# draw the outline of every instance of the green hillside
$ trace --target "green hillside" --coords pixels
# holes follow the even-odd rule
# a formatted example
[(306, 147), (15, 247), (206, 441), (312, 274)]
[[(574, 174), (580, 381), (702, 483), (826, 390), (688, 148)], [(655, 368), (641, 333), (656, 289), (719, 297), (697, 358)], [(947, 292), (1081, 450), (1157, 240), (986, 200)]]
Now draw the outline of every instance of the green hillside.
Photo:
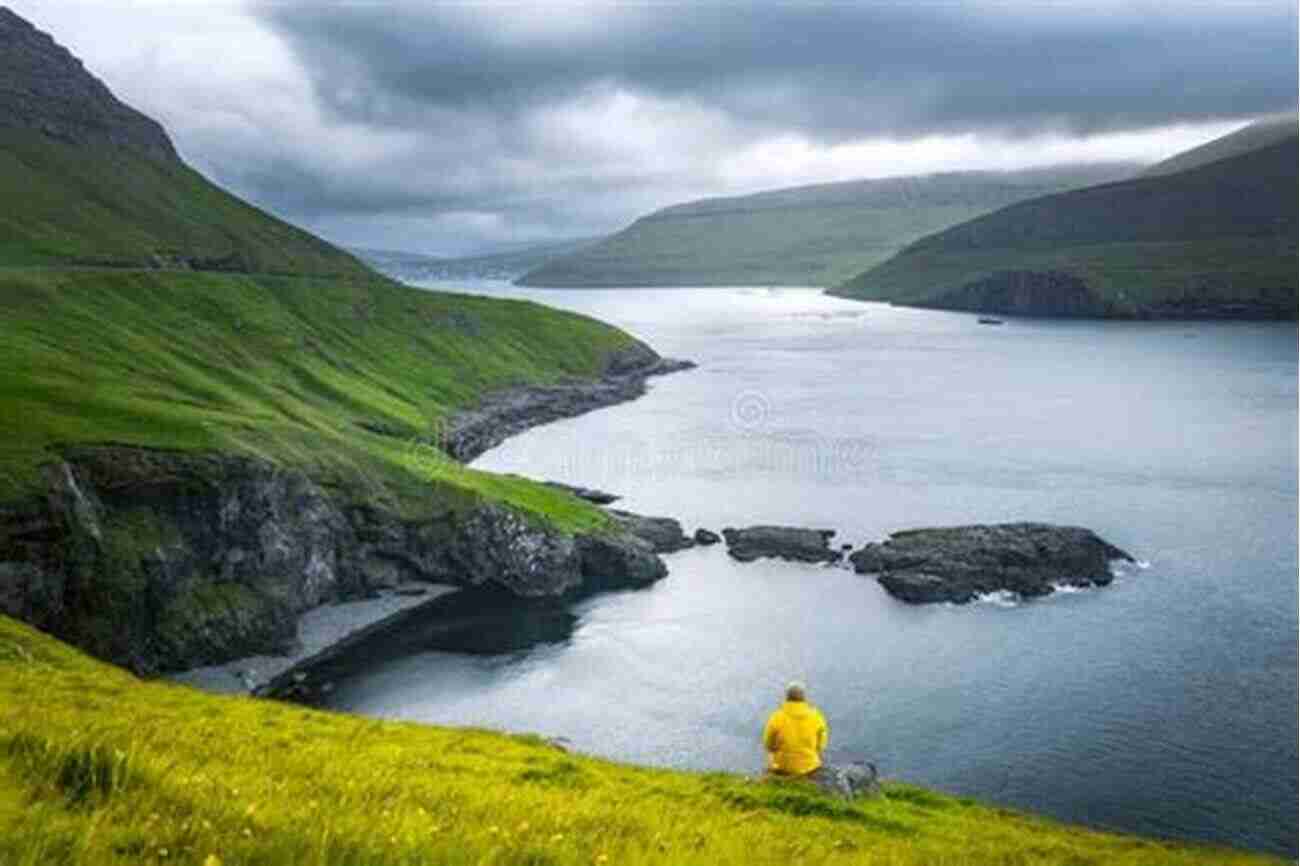
[(15, 866), (97, 866), (174, 863), (195, 866), (418, 864), (489, 864), (493, 866), (606, 866), (674, 863), (760, 866), (796, 863), (959, 864), (1129, 864), (1263, 864), (1283, 861), (1214, 847), (1152, 840), (1088, 830), (898, 783), (886, 783), (884, 799), (846, 805), (795, 784), (758, 784), (737, 776), (640, 768), (562, 752), (539, 737), (371, 720), (253, 699), (212, 696), (161, 682), (143, 682), (0, 615), (0, 861)]
[(189, 268), (210, 270), (354, 277), (365, 275), (365, 268), (352, 257), (320, 239), (272, 217), (215, 186), (179, 160), (160, 159), (122, 147), (88, 147), (56, 140), (37, 131), (0, 128), (0, 198), (11, 204), (0, 212), (0, 263), (7, 265), (99, 265), (119, 267)]
[(417, 436), (434, 443), (440, 419), (494, 389), (525, 383), (599, 375), (610, 353), (633, 342), (629, 336), (596, 321), (529, 303), (435, 293), (400, 286), (377, 276), (352, 280), (141, 270), (0, 268), (0, 364), (5, 370), (0, 396), (0, 503), (35, 493), (42, 483), (39, 466), (79, 444), (106, 443), (255, 455), (302, 469), (335, 485), (407, 494), (409, 508), (428, 508), (438, 500), (427, 482), (436, 481), (581, 522), (600, 519), (598, 514), (547, 488), (466, 469), (441, 456), (434, 445), (413, 445)]
[(259, 456), (279, 465), (300, 468), (327, 484), (419, 513), (468, 497), (502, 500), (567, 528), (602, 524), (601, 514), (549, 488), (469, 470), (445, 458), (435, 445), (438, 425), (450, 412), (475, 405), (485, 393), (509, 386), (599, 377), (611, 355), (634, 342), (630, 336), (594, 320), (532, 304), (428, 292), (402, 286), (376, 274), (347, 253), (248, 204), (213, 185), (178, 159), (162, 127), (119, 101), (63, 47), (7, 9), (0, 8), (0, 70), (7, 76), (0, 98), (0, 307), (0, 505), (41, 494), (42, 467), (77, 446), (102, 443)]
[(1297, 138), (1293, 135), (1282, 141), (1184, 171), (1091, 187), (1022, 202), (919, 240), (891, 259), (832, 291), (844, 297), (989, 312), (1054, 315), (1295, 318), (1297, 294)]
[(640, 219), (627, 229), (575, 253), (555, 258), (516, 281), (522, 285), (562, 287), (697, 286), (762, 285), (832, 286), (887, 258), (908, 243), (928, 233), (1019, 200), (1132, 174), (1134, 166), (1112, 164), (1002, 173), (968, 172), (826, 184), (769, 191), (741, 197), (707, 199), (666, 208)]

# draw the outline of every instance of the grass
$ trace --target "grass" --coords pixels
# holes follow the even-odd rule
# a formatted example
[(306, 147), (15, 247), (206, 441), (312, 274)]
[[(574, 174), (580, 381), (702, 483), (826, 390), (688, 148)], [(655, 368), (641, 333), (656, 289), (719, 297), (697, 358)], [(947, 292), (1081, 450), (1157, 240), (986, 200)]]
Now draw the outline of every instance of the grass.
[(237, 864), (495, 864), (499, 866), (589, 866), (656, 863), (725, 864), (853, 863), (905, 864), (1261, 864), (1281, 861), (1220, 848), (1097, 832), (897, 783), (888, 783), (886, 799), (845, 805), (798, 785), (759, 784), (737, 776), (642, 768), (560, 752), (539, 737), (371, 720), (257, 700), (209, 695), (163, 682), (144, 682), (0, 615), (0, 861), (13, 866), (164, 863), (233, 866)]
[(181, 162), (150, 158), (125, 148), (75, 146), (30, 130), (0, 129), (0, 199), (10, 204), (0, 214), (0, 263), (11, 265), (95, 265), (165, 267), (197, 262), (210, 269), (365, 278), (367, 271), (357, 260), (322, 240), (277, 219), (217, 187)]
[(1122, 312), (1136, 313), (1146, 306), (1192, 298), (1209, 298), (1221, 302), (1268, 300), (1294, 303), (1296, 282), (1296, 238), (1226, 238), (1206, 241), (1090, 244), (1047, 248), (1003, 248), (960, 251), (919, 251), (891, 259), (855, 281), (853, 290), (838, 290), (833, 293), (865, 300), (888, 300), (904, 303), (924, 300), (1004, 270), (1053, 271), (1077, 275), (1102, 299)]
[(414, 515), (460, 496), (501, 501), (572, 531), (604, 525), (601, 513), (560, 492), (514, 478), (474, 471), (447, 459), (438, 447), (440, 426), (450, 414), (505, 386), (599, 376), (609, 354), (631, 341), (629, 335), (593, 320), (533, 304), (421, 291), (378, 278), (340, 280), (180, 271), (0, 268), (0, 407), (0, 502), (31, 496), (42, 488), (41, 465), (74, 446), (111, 443), (159, 449), (246, 454), (302, 469), (327, 485), (355, 490)]
[(834, 286), (890, 257), (908, 243), (930, 233), (1023, 199), (1118, 175), (1125, 168), (1069, 168), (1006, 173), (972, 172), (829, 184), (770, 191), (742, 197), (703, 200), (670, 207), (640, 219), (626, 230), (571, 254), (555, 258), (519, 280), (522, 284), (544, 286), (726, 286), (745, 285)]

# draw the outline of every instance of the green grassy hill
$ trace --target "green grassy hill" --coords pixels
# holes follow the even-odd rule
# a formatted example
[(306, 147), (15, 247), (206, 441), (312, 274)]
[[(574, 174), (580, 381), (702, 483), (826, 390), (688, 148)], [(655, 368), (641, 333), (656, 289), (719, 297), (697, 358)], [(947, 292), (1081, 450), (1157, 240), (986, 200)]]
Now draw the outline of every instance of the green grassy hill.
[(13, 866), (107, 866), (119, 864), (378, 866), (382, 864), (490, 864), (494, 866), (604, 866), (672, 863), (754, 866), (791, 864), (1016, 864), (1154, 864), (1261, 864), (1284, 862), (1232, 850), (1098, 832), (897, 783), (886, 783), (886, 798), (853, 804), (840, 803), (795, 783), (759, 784), (740, 777), (642, 768), (561, 752), (539, 737), (371, 720), (253, 699), (206, 695), (181, 686), (141, 681), (0, 615), (0, 861)]
[(546, 488), (466, 469), (441, 456), (435, 445), (439, 422), (450, 412), (473, 405), (485, 393), (508, 386), (598, 376), (611, 353), (633, 342), (627, 334), (584, 317), (528, 303), (435, 293), (400, 286), (377, 276), (346, 281), (321, 278), (141, 270), (0, 268), (0, 364), (6, 372), (0, 391), (0, 503), (37, 494), (44, 481), (39, 467), (75, 446), (109, 442), (154, 448), (247, 454), (301, 469), (332, 484), (402, 494), (416, 510), (420, 499), (437, 499), (427, 482), (439, 481), (581, 520), (590, 511)]
[(969, 172), (827, 184), (769, 191), (741, 197), (707, 199), (669, 207), (642, 218), (627, 229), (575, 253), (553, 259), (516, 281), (522, 285), (573, 287), (777, 285), (832, 286), (889, 257), (907, 243), (931, 232), (1024, 198), (1130, 175), (1135, 168), (1128, 164), (1068, 167), (1005, 173)]
[(832, 294), (853, 298), (1001, 313), (1124, 316), (1223, 316), (1295, 318), (1297, 294), (1297, 139), (1294, 134), (1281, 141), (1183, 171), (1091, 187), (1022, 202), (919, 240), (891, 259), (836, 288)]
[(351, 256), (324, 241), (271, 216), (216, 187), (178, 159), (161, 159), (123, 147), (93, 147), (54, 139), (38, 131), (0, 127), (0, 199), (9, 204), (0, 212), (0, 265), (86, 265), (303, 274), (344, 277), (364, 276), (367, 270)]
[[(409, 521), (451, 534), (446, 524), (490, 511), (559, 539), (610, 529), (605, 513), (561, 491), (522, 479), (469, 470), (443, 453), (440, 436), (448, 417), (507, 387), (600, 379), (614, 359), (648, 354), (630, 335), (592, 319), (531, 304), (417, 290), (379, 276), (346, 253), (227, 194), (179, 161), (160, 127), (115, 100), (71, 55), (7, 10), (0, 8), (0, 69), (15, 76), (0, 93), (0, 351), (0, 609), (26, 617), (106, 657), (143, 667), (174, 663), (158, 633), (174, 613), (219, 656), (271, 635), (307, 607), (367, 589), (357, 565), (323, 579), (275, 560), (261, 572), (234, 577), (228, 556), (248, 558), (246, 551), (208, 548), (227, 541), (181, 532), (178, 522), (206, 495), (253, 496), (228, 475), (231, 459), (301, 479), (363, 525), (398, 534)], [(113, 502), (90, 490), (90, 522), (81, 525), (59, 506), (59, 472), (85, 471), (92, 458), (112, 470)], [(295, 536), (282, 549), (307, 543)]]

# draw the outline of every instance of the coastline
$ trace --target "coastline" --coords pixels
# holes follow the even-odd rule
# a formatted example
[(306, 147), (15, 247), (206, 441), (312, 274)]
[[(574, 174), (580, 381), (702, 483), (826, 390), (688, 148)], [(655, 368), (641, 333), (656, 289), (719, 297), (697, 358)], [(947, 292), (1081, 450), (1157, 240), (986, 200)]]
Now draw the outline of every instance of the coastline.
[(258, 655), (245, 657), (218, 664), (165, 675), (164, 679), (212, 692), (228, 694), (251, 694), (302, 665), (316, 662), (339, 647), (376, 629), (386, 627), (402, 616), (461, 589), (450, 585), (419, 584), (400, 587), (381, 594), (375, 598), (321, 605), (298, 616), (298, 649), (289, 655)]
[[(462, 589), (454, 585), (411, 583), (384, 592), (375, 598), (322, 604), (297, 617), (298, 650), (288, 655), (257, 655), (164, 675), (165, 679), (212, 692), (231, 694), (280, 694), (292, 687), (294, 672), (321, 666), (366, 637), (389, 628), (420, 609)], [(448, 423), (441, 446), (457, 461), (467, 463), (509, 438), (534, 427), (643, 397), (649, 378), (694, 368), (695, 362), (663, 358), (638, 340), (610, 360), (604, 375), (594, 381), (511, 388), (489, 394), (475, 409), (456, 414)]]

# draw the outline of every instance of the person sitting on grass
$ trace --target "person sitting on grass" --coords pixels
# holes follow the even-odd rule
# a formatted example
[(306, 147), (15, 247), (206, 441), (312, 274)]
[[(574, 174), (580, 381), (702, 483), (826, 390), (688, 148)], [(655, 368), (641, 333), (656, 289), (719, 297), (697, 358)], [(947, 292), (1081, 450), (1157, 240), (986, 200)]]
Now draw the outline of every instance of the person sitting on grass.
[(816, 772), (822, 765), (821, 756), (828, 742), (828, 726), (821, 712), (806, 700), (806, 688), (800, 682), (791, 682), (785, 690), (785, 702), (768, 719), (764, 730), (763, 741), (768, 757), (768, 775), (782, 777), (806, 777)]

